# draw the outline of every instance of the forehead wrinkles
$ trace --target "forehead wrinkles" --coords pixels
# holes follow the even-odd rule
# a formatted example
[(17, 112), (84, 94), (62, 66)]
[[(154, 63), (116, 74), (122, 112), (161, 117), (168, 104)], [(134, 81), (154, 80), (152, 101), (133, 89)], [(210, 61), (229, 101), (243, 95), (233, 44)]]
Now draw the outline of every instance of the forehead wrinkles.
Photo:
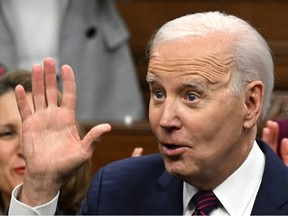
[(193, 62), (190, 66), (191, 70), (199, 72), (201, 74), (202, 73), (207, 80), (212, 83), (215, 83), (219, 81), (223, 81), (223, 79), (228, 78), (229, 81), (232, 74), (228, 72), (231, 71), (232, 65), (232, 60), (233, 60), (231, 56), (227, 57), (223, 57), (221, 58), (214, 56), (208, 56), (208, 57), (196, 59)]
[(171, 54), (171, 58), (163, 57), (157, 52), (155, 52), (151, 55), (148, 72), (156, 73), (159, 72), (176, 72), (180, 75), (188, 75), (195, 74), (201, 76), (206, 79), (211, 83), (216, 83), (223, 80), (226, 77), (229, 81), (232, 75), (228, 72), (232, 70), (232, 64), (233, 60), (232, 56), (223, 56), (212, 55), (193, 59), (193, 58), (184, 57), (180, 58), (176, 58)]

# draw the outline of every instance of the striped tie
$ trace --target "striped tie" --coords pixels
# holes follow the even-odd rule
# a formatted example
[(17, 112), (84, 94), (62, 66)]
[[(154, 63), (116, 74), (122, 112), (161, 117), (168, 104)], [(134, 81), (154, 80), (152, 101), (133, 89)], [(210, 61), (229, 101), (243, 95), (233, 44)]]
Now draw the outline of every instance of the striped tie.
[(210, 212), (220, 204), (219, 200), (218, 199), (213, 192), (214, 191), (199, 191), (193, 196), (192, 201), (194, 202), (195, 206), (195, 210), (193, 214), (191, 215), (209, 215)]

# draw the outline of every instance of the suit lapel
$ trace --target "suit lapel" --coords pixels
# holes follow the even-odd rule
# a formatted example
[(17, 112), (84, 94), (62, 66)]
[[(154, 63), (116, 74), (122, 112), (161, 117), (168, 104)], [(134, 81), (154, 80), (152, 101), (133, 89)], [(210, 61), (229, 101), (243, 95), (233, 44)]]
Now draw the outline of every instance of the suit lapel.
[(175, 215), (173, 214), (179, 215), (183, 214), (183, 181), (176, 177), (169, 175), (165, 170), (158, 180), (158, 189), (157, 196), (152, 197), (154, 196), (149, 197), (149, 206), (154, 209), (153, 210), (156, 214), (160, 214), (158, 213), (169, 215)]
[(288, 202), (288, 170), (287, 168), (278, 156), (276, 156), (264, 141), (256, 140), (259, 146), (265, 155), (265, 165), (264, 172), (262, 180), (255, 202), (252, 210), (252, 214), (272, 214), (287, 213), (287, 205), (283, 210), (283, 205)]

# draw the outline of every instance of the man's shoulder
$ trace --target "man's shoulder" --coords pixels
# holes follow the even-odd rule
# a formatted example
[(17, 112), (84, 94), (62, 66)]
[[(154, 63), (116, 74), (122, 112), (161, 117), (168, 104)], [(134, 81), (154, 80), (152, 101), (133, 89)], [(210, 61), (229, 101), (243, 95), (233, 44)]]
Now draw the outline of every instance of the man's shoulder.
[(109, 164), (102, 168), (105, 172), (117, 172), (126, 173), (128, 174), (132, 172), (138, 172), (136, 173), (143, 172), (153, 172), (158, 171), (162, 173), (165, 169), (164, 163), (162, 158), (160, 154), (148, 154), (150, 155), (146, 155), (137, 157), (132, 157), (113, 162)]
[(262, 151), (265, 155), (265, 167), (263, 175), (262, 180), (254, 205), (252, 214), (263, 214), (265, 211), (265, 214), (288, 214), (288, 169), (281, 159), (279, 158), (265, 142), (261, 140), (257, 140), (257, 142)]
[(284, 163), (279, 156), (275, 154), (268, 144), (263, 141), (258, 139), (257, 142), (260, 148), (261, 149), (265, 156), (265, 163), (264, 178), (268, 178), (270, 177), (274, 179), (275, 179), (275, 176), (281, 176), (281, 179), (278, 180), (283, 180), (287, 182), (288, 184), (288, 168)]
[(164, 163), (159, 153), (145, 156), (133, 157), (111, 163), (100, 169), (94, 177), (89, 188), (86, 201), (82, 205), (82, 213), (91, 214), (123, 214), (128, 215), (143, 214), (141, 215), (152, 214), (156, 215), (163, 214), (181, 214), (182, 210), (182, 204), (183, 182), (179, 178), (169, 175), (165, 170)]
[(96, 174), (93, 178), (90, 186), (95, 189), (96, 188), (102, 187), (105, 185), (109, 185), (109, 190), (115, 187), (131, 186), (134, 184), (138, 184), (143, 181), (146, 182), (156, 182), (164, 173), (164, 176), (169, 175), (165, 170), (164, 162), (159, 154), (153, 154), (145, 156), (133, 157), (113, 162), (99, 169)]
[[(103, 196), (110, 193), (112, 191), (118, 191), (119, 197), (121, 193), (126, 193), (128, 190), (130, 194), (137, 193), (148, 193), (148, 191), (155, 191), (159, 184), (163, 186), (175, 181), (177, 185), (180, 181), (166, 172), (163, 160), (159, 154), (153, 154), (149, 155), (129, 158), (113, 162), (103, 167), (97, 172), (92, 181), (90, 187), (90, 193), (92, 190), (94, 194), (99, 194), (100, 187)], [(126, 188), (126, 190), (119, 192), (119, 188)], [(94, 191), (98, 191), (97, 193)]]

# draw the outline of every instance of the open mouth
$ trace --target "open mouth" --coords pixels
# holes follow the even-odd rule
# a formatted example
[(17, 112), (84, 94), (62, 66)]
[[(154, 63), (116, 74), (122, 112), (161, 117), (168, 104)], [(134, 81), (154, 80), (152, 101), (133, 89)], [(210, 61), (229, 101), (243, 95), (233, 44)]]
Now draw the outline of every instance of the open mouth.
[(171, 144), (164, 144), (164, 147), (171, 150), (179, 148), (180, 146), (175, 145)]
[(185, 146), (182, 146), (174, 144), (162, 144), (162, 152), (166, 155), (170, 157), (174, 157), (177, 156), (177, 157), (184, 153), (185, 153), (186, 148), (183, 147)]

